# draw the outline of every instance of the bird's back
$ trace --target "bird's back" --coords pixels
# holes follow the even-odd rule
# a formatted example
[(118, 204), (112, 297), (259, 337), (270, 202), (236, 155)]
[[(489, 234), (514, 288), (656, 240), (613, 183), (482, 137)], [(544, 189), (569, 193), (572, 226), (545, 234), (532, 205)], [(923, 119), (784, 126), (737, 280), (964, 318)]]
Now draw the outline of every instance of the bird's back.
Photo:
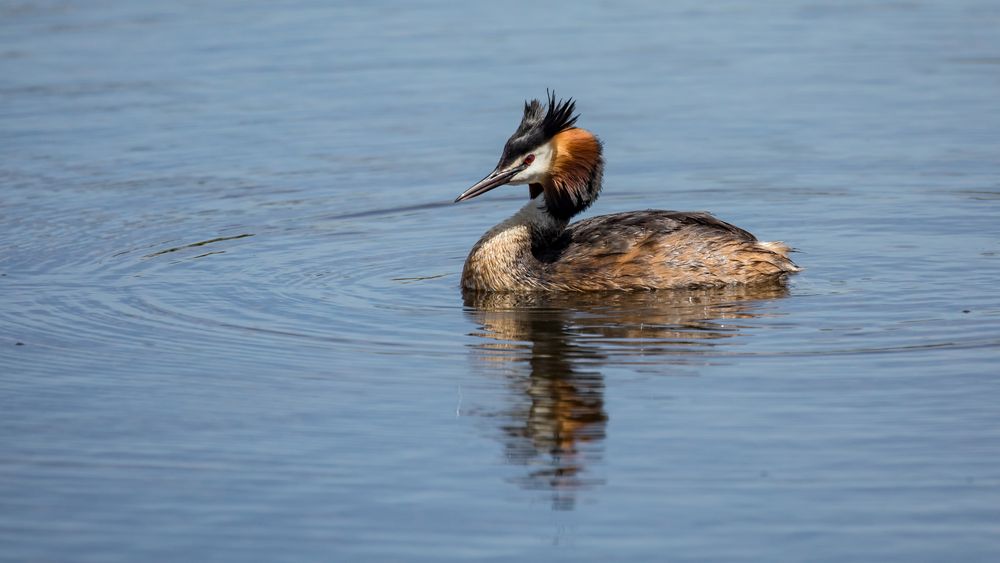
[(598, 216), (569, 225), (558, 238), (538, 243), (532, 252), (542, 265), (547, 285), (553, 288), (579, 291), (690, 288), (773, 282), (799, 269), (788, 257), (790, 249), (782, 243), (758, 241), (752, 234), (703, 212), (686, 212), (647, 210)]

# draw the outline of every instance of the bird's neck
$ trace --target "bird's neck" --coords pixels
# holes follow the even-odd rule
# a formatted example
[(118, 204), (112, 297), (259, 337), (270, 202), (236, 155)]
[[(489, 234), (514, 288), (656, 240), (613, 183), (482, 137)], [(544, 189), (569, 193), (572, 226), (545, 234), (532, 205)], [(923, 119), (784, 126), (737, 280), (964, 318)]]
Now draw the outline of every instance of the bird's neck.
[(588, 208), (598, 197), (602, 187), (603, 171), (604, 166), (601, 142), (591, 132), (578, 128), (562, 131), (552, 139), (555, 154), (549, 172), (540, 184), (532, 184), (529, 189), (532, 199), (543, 194), (547, 213), (557, 221), (568, 222), (570, 218)]

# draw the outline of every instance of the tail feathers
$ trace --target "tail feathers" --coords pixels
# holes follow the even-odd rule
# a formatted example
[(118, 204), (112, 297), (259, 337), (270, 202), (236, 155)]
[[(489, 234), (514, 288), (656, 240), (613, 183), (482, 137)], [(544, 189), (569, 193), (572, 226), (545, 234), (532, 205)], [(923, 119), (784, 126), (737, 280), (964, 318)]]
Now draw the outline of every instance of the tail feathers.
[(795, 250), (783, 242), (779, 241), (773, 241), (769, 242), (757, 242), (756, 246), (770, 255), (766, 261), (779, 269), (779, 271), (788, 273), (797, 272), (801, 270), (787, 255)]

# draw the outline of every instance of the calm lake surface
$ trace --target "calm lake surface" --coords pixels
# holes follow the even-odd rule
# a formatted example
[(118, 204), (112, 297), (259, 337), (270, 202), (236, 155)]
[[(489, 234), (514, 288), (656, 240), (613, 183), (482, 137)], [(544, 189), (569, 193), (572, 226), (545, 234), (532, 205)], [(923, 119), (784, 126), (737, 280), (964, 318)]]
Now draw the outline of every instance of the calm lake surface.
[[(998, 561), (1000, 554), (1000, 6), (997, 2), (661, 3), (339, 3), (0, 1), (0, 557), (12, 561)], [(526, 187), (505, 188), (459, 206), (450, 200), (493, 168), (526, 98), (543, 97), (547, 87), (578, 99), (580, 123), (605, 140), (605, 193), (588, 215), (644, 208), (707, 210), (768, 240), (787, 240), (804, 270), (782, 289), (599, 296), (463, 297), (458, 287), (463, 258), (481, 233), (523, 204)]]

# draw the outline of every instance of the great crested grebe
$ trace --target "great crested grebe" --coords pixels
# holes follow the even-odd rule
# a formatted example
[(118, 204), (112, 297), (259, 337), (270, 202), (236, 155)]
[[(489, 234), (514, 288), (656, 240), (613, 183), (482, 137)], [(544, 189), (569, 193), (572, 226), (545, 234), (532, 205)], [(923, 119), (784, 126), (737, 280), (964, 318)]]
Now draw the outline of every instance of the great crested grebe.
[(466, 290), (497, 291), (572, 291), (641, 290), (714, 287), (781, 281), (788, 274), (800, 270), (788, 257), (789, 247), (780, 242), (761, 242), (748, 232), (705, 213), (652, 210), (626, 212), (594, 217), (568, 225), (570, 219), (590, 206), (597, 198), (602, 186), (603, 162), (601, 142), (589, 131), (575, 127), (574, 100), (557, 101), (551, 92), (545, 108), (537, 99), (525, 103), (522, 121), (505, 145), (499, 163), (491, 173), (457, 197), (455, 203), (476, 197), (504, 184), (528, 184), (530, 201), (510, 218), (490, 229), (472, 248), (462, 272), (462, 285)]

